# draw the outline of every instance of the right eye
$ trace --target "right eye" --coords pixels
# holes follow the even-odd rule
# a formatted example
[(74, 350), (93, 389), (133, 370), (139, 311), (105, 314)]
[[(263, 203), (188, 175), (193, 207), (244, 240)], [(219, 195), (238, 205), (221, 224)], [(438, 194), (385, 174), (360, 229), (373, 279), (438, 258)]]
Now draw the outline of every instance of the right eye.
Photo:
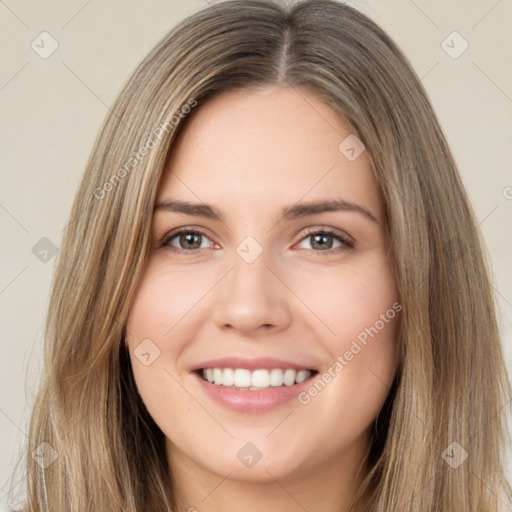
[(162, 246), (168, 247), (172, 250), (183, 251), (187, 252), (190, 251), (196, 251), (200, 249), (207, 248), (208, 244), (204, 245), (203, 242), (210, 241), (210, 247), (213, 243), (205, 234), (198, 231), (187, 229), (182, 229), (172, 233), (166, 237), (162, 243)]

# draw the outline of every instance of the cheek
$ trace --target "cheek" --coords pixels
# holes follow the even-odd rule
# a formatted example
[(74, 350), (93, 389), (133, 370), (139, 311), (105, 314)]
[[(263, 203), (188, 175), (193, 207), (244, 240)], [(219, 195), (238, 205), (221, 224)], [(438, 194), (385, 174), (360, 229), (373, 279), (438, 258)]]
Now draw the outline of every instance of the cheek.
[(371, 424), (385, 401), (397, 369), (398, 357), (398, 339), (401, 305), (398, 301), (391, 270), (387, 260), (379, 253), (366, 262), (344, 267), (337, 272), (331, 271), (316, 275), (316, 279), (304, 281), (303, 293), (308, 297), (308, 305), (317, 312), (325, 325), (321, 327), (323, 334), (319, 339), (332, 359), (318, 376), (316, 381), (302, 394), (301, 401), (312, 416), (328, 426), (328, 435), (332, 436), (333, 442), (345, 442), (345, 434), (359, 432), (363, 427)]
[[(218, 274), (212, 273), (211, 269), (196, 267), (192, 269), (173, 268), (165, 264), (165, 258), (158, 257), (152, 261), (141, 278), (128, 318), (127, 329), (132, 339), (154, 338), (155, 343), (166, 350), (179, 347), (179, 338), (175, 335), (176, 331), (182, 329), (196, 312), (201, 310), (201, 300), (213, 287), (218, 279)], [(172, 338), (173, 344), (168, 343)]]
[[(401, 305), (398, 301), (390, 266), (380, 252), (364, 262), (358, 261), (357, 265), (326, 269), (313, 275), (303, 272), (302, 278), (295, 281), (295, 289), (300, 297), (304, 297), (309, 310), (313, 313), (309, 322), (317, 334), (316, 338), (330, 358), (318, 376), (316, 385), (305, 391), (301, 403), (308, 404), (312, 415), (322, 417), (327, 425), (336, 416), (336, 424), (346, 424), (356, 420), (361, 424), (370, 423), (377, 414), (388, 393), (394, 377), (398, 361), (398, 340)], [(346, 417), (346, 409), (334, 406), (330, 411), (331, 417), (323, 417), (325, 403), (342, 404), (359, 413), (351, 419)]]
[(375, 335), (374, 327), (383, 332), (381, 338), (392, 337), (396, 334), (393, 320), (398, 314), (392, 305), (398, 302), (391, 270), (386, 258), (379, 250), (367, 258), (344, 266), (319, 268), (314, 272), (303, 268), (301, 273), (294, 272), (293, 281), (293, 288), (312, 314), (310, 318), (316, 317), (316, 330), (324, 344), (331, 349), (331, 354), (348, 349), (352, 340), (359, 338), (361, 342), (370, 337), (368, 330)]
[(158, 422), (158, 411), (169, 411), (168, 403), (162, 403), (165, 396), (172, 396), (179, 400), (180, 394), (179, 386), (172, 377), (176, 375), (176, 360), (181, 350), (180, 337), (174, 334), (181, 327), (180, 320), (189, 308), (188, 302), (192, 300), (191, 293), (177, 275), (162, 272), (158, 265), (153, 262), (147, 268), (140, 281), (128, 315), (126, 330), (131, 362), (135, 381), (142, 398), (154, 418)]
[(177, 366), (180, 355), (186, 345), (187, 335), (183, 331), (189, 319), (187, 314), (204, 293), (200, 291), (201, 280), (192, 282), (184, 277), (185, 273), (165, 271), (153, 261), (146, 270), (138, 286), (128, 317), (126, 329), (132, 369), (137, 389), (151, 416), (167, 437), (174, 438), (181, 427), (180, 416), (186, 412), (191, 422), (201, 422), (200, 412), (190, 395), (183, 391), (182, 377)]
[[(180, 356), (193, 339), (199, 334), (199, 320), (209, 317), (207, 297), (219, 278), (219, 270), (206, 265), (183, 268), (166, 264), (165, 255), (157, 255), (149, 263), (138, 285), (128, 316), (126, 328), (134, 377), (142, 398), (150, 410), (158, 415), (161, 410), (170, 413), (168, 403), (159, 405), (158, 400), (171, 396), (183, 406), (187, 406), (186, 395), (179, 384), (172, 378), (182, 379), (184, 370), (180, 365)], [(140, 353), (151, 355), (139, 359)]]

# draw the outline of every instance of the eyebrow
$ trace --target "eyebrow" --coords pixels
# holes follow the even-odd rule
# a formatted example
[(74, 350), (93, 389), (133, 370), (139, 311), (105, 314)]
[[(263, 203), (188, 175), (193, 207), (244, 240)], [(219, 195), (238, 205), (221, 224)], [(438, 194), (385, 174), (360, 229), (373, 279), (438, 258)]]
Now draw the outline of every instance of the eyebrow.
[[(366, 208), (358, 204), (346, 201), (341, 199), (330, 200), (299, 203), (284, 208), (281, 212), (282, 219), (294, 219), (327, 212), (342, 211), (359, 213), (368, 219), (378, 224), (379, 222), (375, 216)], [(199, 216), (223, 222), (222, 214), (213, 206), (203, 203), (190, 203), (190, 202), (167, 199), (159, 202), (155, 205), (155, 210), (162, 210), (181, 213), (193, 216)]]

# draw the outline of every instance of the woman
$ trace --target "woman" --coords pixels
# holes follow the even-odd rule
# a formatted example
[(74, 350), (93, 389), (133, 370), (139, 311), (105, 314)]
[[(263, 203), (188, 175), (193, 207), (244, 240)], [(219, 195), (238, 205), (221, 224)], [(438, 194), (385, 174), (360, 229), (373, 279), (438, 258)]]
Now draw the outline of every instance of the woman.
[(510, 489), (502, 471), (505, 428), (503, 406), (511, 401), (490, 286), (477, 226), (451, 154), (423, 87), (398, 47), (370, 19), (346, 5), (330, 1), (304, 1), (289, 7), (270, 1), (228, 1), (209, 7), (178, 24), (146, 57), (125, 86), (98, 136), (73, 208), (56, 272), (46, 331), (45, 376), (33, 410), (28, 451), (26, 511), (256, 510), (395, 511), (494, 511), (507, 506)]

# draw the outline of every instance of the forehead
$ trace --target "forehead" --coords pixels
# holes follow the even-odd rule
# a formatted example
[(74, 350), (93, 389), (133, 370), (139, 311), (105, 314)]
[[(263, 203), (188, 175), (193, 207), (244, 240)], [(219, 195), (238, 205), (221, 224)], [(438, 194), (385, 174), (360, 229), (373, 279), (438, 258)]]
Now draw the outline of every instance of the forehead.
[(160, 200), (171, 196), (175, 199), (202, 201), (217, 204), (223, 209), (236, 208), (238, 214), (259, 203), (259, 208), (279, 208), (281, 204), (302, 200), (330, 199), (339, 198), (363, 202), (380, 216), (382, 208), (380, 192), (365, 151), (352, 162), (338, 146), (349, 137), (354, 137), (353, 131), (338, 113), (315, 97), (315, 93), (297, 89), (268, 86), (255, 91), (246, 90), (225, 92), (208, 101), (197, 110), (184, 128), (173, 148), (165, 168), (158, 196)]

